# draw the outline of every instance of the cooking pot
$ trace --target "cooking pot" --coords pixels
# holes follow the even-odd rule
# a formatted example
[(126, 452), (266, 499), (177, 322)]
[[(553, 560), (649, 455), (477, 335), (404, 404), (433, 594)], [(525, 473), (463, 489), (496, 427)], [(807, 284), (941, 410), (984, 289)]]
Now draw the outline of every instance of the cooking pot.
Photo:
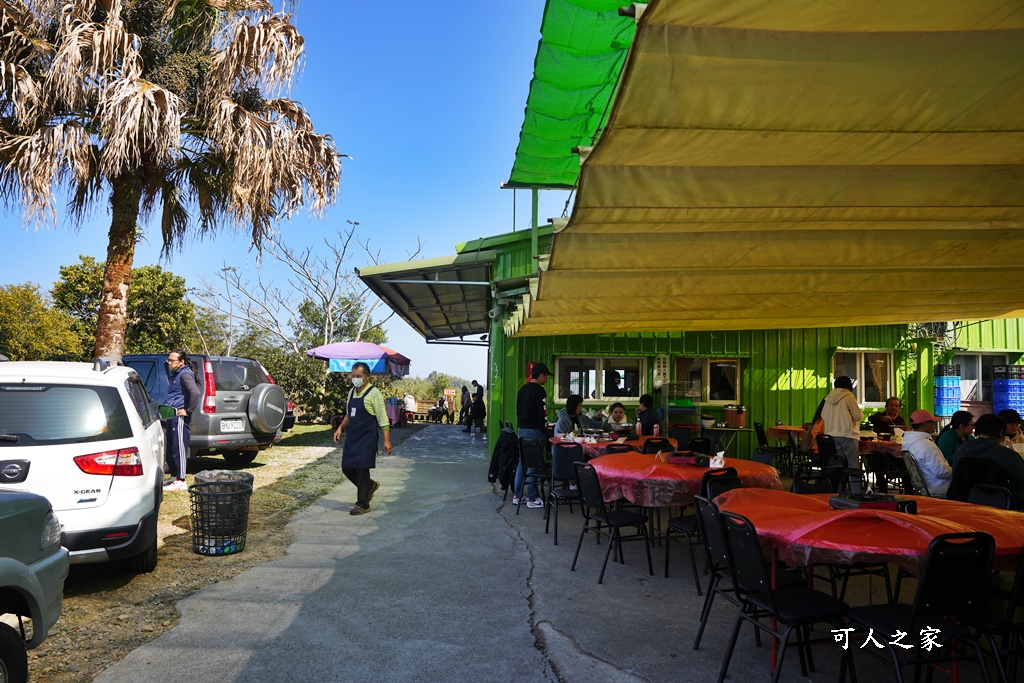
[(739, 405), (726, 405), (724, 408), (724, 415), (725, 421), (728, 427), (737, 428), (745, 428), (746, 412), (745, 406)]

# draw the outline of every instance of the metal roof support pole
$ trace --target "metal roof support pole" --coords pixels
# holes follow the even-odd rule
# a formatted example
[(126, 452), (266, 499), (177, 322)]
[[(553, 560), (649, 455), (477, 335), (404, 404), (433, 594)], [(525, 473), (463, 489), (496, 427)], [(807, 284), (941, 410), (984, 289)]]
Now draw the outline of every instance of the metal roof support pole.
[(538, 223), (539, 203), (539, 190), (536, 188), (531, 188), (531, 255), (534, 261), (534, 273), (538, 268), (538, 263), (536, 259), (539, 255), (539, 227)]

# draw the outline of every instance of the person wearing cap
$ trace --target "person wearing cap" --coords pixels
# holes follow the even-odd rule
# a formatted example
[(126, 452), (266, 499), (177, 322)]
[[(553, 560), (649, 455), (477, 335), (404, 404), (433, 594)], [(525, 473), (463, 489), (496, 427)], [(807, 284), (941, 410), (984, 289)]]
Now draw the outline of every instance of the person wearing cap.
[(913, 411), (910, 417), (913, 431), (905, 433), (903, 437), (903, 450), (908, 451), (913, 455), (929, 493), (937, 497), (945, 497), (952, 478), (952, 469), (932, 437), (940, 420), (925, 409)]
[[(863, 413), (852, 392), (853, 387), (852, 380), (847, 376), (840, 376), (834, 380), (834, 390), (825, 397), (821, 413), (821, 417), (824, 423), (824, 433), (832, 437), (839, 453), (844, 457), (849, 468), (860, 468), (859, 453), (859, 444), (860, 436), (859, 425), (863, 418)], [(850, 485), (853, 492), (860, 493), (860, 479), (851, 479)]]
[(1024, 432), (1020, 430), (1021, 417), (1017, 410), (1010, 409), (1003, 409), (997, 414), (1006, 421), (1006, 426), (1003, 434), (1002, 445), (1008, 448), (1013, 449), (1014, 444), (1024, 444)]
[[(520, 438), (534, 439), (543, 443), (546, 439), (546, 391), (543, 387), (551, 373), (545, 363), (537, 363), (532, 366), (530, 380), (518, 391), (516, 407), (518, 434)], [(513, 505), (519, 505), (526, 473), (539, 474), (534, 468), (525, 472), (521, 459), (516, 472), (513, 488)], [(528, 508), (543, 508), (546, 503), (539, 497), (536, 483), (526, 484), (526, 502)]]

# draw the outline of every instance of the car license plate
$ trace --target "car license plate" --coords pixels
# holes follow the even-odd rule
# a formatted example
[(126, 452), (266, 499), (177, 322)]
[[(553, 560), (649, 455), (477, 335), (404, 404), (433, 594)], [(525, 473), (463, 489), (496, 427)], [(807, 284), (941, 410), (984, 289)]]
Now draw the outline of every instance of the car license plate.
[(243, 432), (245, 429), (244, 419), (222, 419), (220, 422), (220, 430), (222, 433), (235, 432)]

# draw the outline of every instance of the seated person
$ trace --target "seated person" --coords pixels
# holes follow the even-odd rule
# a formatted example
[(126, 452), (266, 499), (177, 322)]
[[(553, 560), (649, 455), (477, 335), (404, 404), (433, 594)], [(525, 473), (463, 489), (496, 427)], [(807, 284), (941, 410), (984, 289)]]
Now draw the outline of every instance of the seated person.
[(418, 409), (417, 403), (415, 397), (406, 391), (403, 398), (404, 408), (406, 415), (406, 422), (413, 422), (414, 416)]
[(927, 410), (918, 410), (911, 413), (912, 432), (906, 432), (903, 437), (903, 450), (908, 451), (913, 455), (929, 493), (934, 496), (945, 497), (952, 478), (952, 469), (932, 438), (939, 420)]
[(622, 403), (616, 402), (611, 405), (609, 409), (609, 414), (607, 419), (602, 426), (602, 429), (609, 432), (613, 432), (623, 428), (628, 424), (624, 407)]
[(645, 394), (639, 397), (639, 405), (636, 410), (637, 420), (641, 427), (641, 435), (654, 435), (654, 426), (660, 424), (660, 419), (656, 410), (653, 406), (653, 397), (649, 394)]
[(1005, 447), (1013, 449), (1014, 444), (1024, 444), (1024, 432), (1020, 431), (1021, 416), (1016, 410), (1010, 409), (999, 410), (998, 416), (1003, 418), (1006, 422), (1006, 426), (1003, 435), (1002, 443)]
[(967, 441), (973, 439), (974, 425), (974, 417), (969, 411), (956, 411), (952, 416), (950, 422), (940, 431), (937, 444), (947, 461), (951, 463), (955, 460), (955, 452)]
[(876, 434), (893, 434), (895, 426), (903, 428), (907, 425), (899, 412), (902, 407), (900, 399), (896, 396), (887, 398), (884, 411), (874, 414), (867, 418)]
[(970, 457), (982, 457), (996, 462), (1009, 480), (1011, 495), (1011, 508), (1018, 510), (1024, 509), (1024, 458), (1013, 450), (1000, 444), (1006, 428), (1004, 417), (990, 413), (981, 416), (976, 421), (974, 430), (976, 439), (966, 442), (956, 451), (955, 460)]
[(583, 414), (583, 400), (581, 396), (573, 394), (567, 398), (566, 407), (558, 411), (554, 432), (555, 436), (580, 432), (584, 429), (599, 429), (601, 425), (601, 417), (603, 417), (603, 411), (599, 412), (599, 418), (593, 419)]

